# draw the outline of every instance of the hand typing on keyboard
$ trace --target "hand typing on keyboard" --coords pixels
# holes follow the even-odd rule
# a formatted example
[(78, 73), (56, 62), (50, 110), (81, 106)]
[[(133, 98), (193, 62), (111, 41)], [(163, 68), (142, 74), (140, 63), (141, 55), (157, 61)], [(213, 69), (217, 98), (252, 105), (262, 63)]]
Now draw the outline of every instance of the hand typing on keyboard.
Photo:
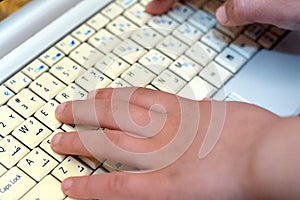
[[(263, 1), (259, 0), (227, 0), (217, 11), (216, 16), (219, 21), (222, 25), (231, 26), (243, 25), (252, 23), (256, 22), (266, 24), (271, 24), (287, 29), (296, 30), (300, 30), (300, 15), (298, 9), (300, 6), (300, 1), (296, 0), (289, 0), (285, 1), (277, 0), (267, 0)], [(175, 1), (176, 0), (154, 0), (147, 6), (147, 11), (153, 14), (160, 14), (168, 11)], [(201, 2), (201, 0), (198, 1)]]
[[(109, 141), (126, 152), (135, 152), (135, 156), (126, 153), (121, 156), (115, 154), (115, 146), (108, 150), (102, 136), (99, 141), (94, 139), (100, 132), (91, 131), (64, 133), (58, 133), (52, 140), (52, 149), (61, 154), (72, 154), (90, 157), (104, 156), (108, 159), (115, 159), (126, 164), (148, 170), (139, 173), (119, 172), (81, 177), (73, 177), (65, 179), (62, 184), (63, 192), (71, 197), (83, 199), (237, 199), (276, 198), (279, 194), (283, 197), (293, 198), (300, 195), (298, 189), (291, 189), (290, 184), (299, 185), (299, 141), (299, 135), (296, 130), (300, 128), (299, 118), (284, 119), (258, 107), (244, 103), (231, 102), (197, 101), (183, 99), (174, 95), (154, 90), (140, 88), (134, 91), (127, 105), (126, 104), (128, 91), (132, 89), (102, 89), (90, 94), (87, 100), (70, 102), (61, 105), (56, 111), (57, 118), (66, 124), (73, 123), (84, 125), (101, 126)], [(192, 142), (183, 154), (163, 168), (158, 169), (155, 162), (163, 162), (169, 158), (163, 155), (153, 159), (146, 154), (159, 150), (179, 137), (177, 133), (184, 120), (188, 120), (188, 126), (184, 125), (183, 134), (188, 138), (194, 134), (188, 131), (195, 131)], [(117, 123), (118, 119), (128, 119), (131, 117), (136, 124), (143, 126), (150, 122), (150, 118), (165, 119), (165, 123), (154, 137), (147, 137), (147, 128), (143, 133), (137, 125), (135, 130), (125, 124), (125, 128), (120, 128), (121, 125)], [(209, 135), (209, 130), (220, 131), (220, 137), (213, 149), (206, 155), (201, 157), (199, 150)], [(183, 111), (181, 101), (189, 105), (196, 104), (198, 109)], [(129, 109), (129, 113), (123, 112), (124, 116), (119, 116), (124, 106)], [(153, 108), (152, 105), (161, 105), (164, 109)], [(226, 108), (226, 118), (221, 112)], [(195, 121), (198, 112), (200, 116), (199, 121)], [(119, 94), (116, 99), (114, 95), (115, 91)], [(144, 157), (139, 157), (138, 153), (143, 153)], [(197, 129), (191, 129), (196, 123)], [(117, 106), (111, 107), (113, 101)]]

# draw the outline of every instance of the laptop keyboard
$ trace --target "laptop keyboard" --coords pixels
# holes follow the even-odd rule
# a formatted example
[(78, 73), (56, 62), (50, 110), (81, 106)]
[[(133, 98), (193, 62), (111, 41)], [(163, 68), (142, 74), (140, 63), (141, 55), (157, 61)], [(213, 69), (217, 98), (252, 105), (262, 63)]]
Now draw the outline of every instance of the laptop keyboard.
[[(199, 100), (213, 96), (229, 79), (233, 77), (248, 60), (261, 48), (272, 48), (287, 31), (275, 27), (258, 24), (241, 27), (226, 28), (218, 24), (214, 15), (217, 8), (221, 5), (223, 1), (213, 0), (196, 0), (192, 3), (184, 5), (179, 3), (170, 11), (166, 14), (161, 16), (152, 16), (144, 12), (144, 7), (150, 0), (117, 0), (107, 6), (54, 45), (0, 86), (0, 199), (69, 199), (60, 191), (60, 184), (62, 180), (70, 176), (78, 176), (111, 172), (131, 168), (120, 163), (106, 160), (101, 161), (80, 157), (59, 155), (52, 151), (50, 144), (51, 139), (56, 132), (77, 130), (75, 126), (62, 124), (55, 118), (55, 109), (60, 103), (72, 100), (85, 99), (88, 92), (98, 88), (113, 87), (145, 87), (164, 91)], [(80, 127), (87, 129), (91, 127)]]

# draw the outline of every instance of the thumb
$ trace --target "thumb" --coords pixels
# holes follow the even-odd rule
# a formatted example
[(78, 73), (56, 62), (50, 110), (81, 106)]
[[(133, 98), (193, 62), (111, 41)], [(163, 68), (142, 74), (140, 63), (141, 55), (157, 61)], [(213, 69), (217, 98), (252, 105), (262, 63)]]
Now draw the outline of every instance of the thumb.
[(300, 1), (298, 0), (290, 0), (286, 1), (276, 0), (229, 0), (220, 7), (216, 12), (216, 16), (219, 22), (223, 25), (228, 26), (232, 26), (243, 25), (257, 22), (267, 24), (272, 24), (282, 28), (293, 30), (300, 30), (300, 11), (299, 13)]

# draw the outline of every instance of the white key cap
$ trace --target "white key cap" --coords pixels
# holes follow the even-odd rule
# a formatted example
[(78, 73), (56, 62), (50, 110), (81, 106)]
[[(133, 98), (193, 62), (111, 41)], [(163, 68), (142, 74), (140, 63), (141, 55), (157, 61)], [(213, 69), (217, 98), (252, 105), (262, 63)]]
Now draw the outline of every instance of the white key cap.
[(200, 77), (197, 76), (189, 82), (181, 91), (176, 94), (178, 95), (187, 98), (195, 100), (201, 100), (205, 98), (210, 97), (216, 90), (214, 87), (207, 82), (200, 78)]
[(95, 65), (95, 68), (106, 75), (110, 78), (112, 79), (116, 79), (122, 73), (127, 69), (130, 65), (115, 55), (111, 53), (110, 53), (107, 55)]
[(184, 22), (186, 19), (194, 13), (193, 9), (192, 9), (186, 5), (184, 5), (180, 3), (176, 3), (173, 8), (173, 9), (168, 12), (168, 15), (180, 23)]
[(40, 122), (35, 119), (36, 118), (30, 117), (32, 118), (29, 118), (14, 130), (12, 134), (13, 135), (18, 139), (23, 142), (26, 146), (32, 149), (34, 148), (42, 141), (52, 133), (47, 127)]
[(169, 92), (175, 94), (186, 84), (186, 82), (178, 76), (172, 72), (168, 70), (165, 70), (156, 78), (152, 81), (152, 85), (163, 91)]
[(136, 87), (143, 87), (150, 83), (155, 77), (155, 74), (144, 68), (144, 67), (137, 63), (133, 64), (128, 70), (123, 73), (121, 77), (123, 79), (132, 85)]
[(69, 58), (66, 57), (56, 64), (50, 69), (50, 73), (51, 73), (67, 85), (71, 83), (80, 75), (85, 71), (83, 68)]
[[(21, 200), (40, 200), (47, 199), (56, 200), (60, 200), (65, 198), (65, 194), (62, 192), (61, 187), (61, 183), (51, 175), (49, 175), (47, 176), (27, 193), (26, 195), (21, 198)], [(49, 189), (50, 187), (51, 189), (51, 190)]]
[(28, 148), (26, 147), (21, 143), (13, 137), (10, 135), (8, 135), (0, 141), (0, 156), (1, 164), (3, 164), (6, 168), (10, 168), (12, 167), (27, 154), (30, 152)]
[(172, 63), (172, 60), (165, 55), (154, 49), (152, 49), (143, 56), (139, 61), (139, 63), (140, 63), (148, 69), (156, 74), (159, 74), (165, 69)]
[(121, 40), (119, 39), (115, 36), (107, 31), (108, 30), (102, 29), (94, 35), (89, 39), (89, 43), (99, 50), (105, 54), (109, 53), (112, 49), (114, 49), (117, 45), (121, 43)]
[(226, 68), (230, 71), (234, 73), (236, 73), (242, 66), (246, 61), (246, 59), (239, 54), (235, 52), (229, 48), (226, 48), (225, 50), (221, 52), (222, 53), (218, 55), (215, 60), (217, 62)]
[(148, 25), (165, 36), (169, 35), (179, 24), (175, 21), (166, 15), (161, 15), (163, 16), (157, 16), (153, 17), (148, 21)]
[(94, 170), (98, 168), (103, 163), (98, 160), (94, 158), (90, 158), (81, 156), (79, 156), (80, 160), (84, 162), (83, 163), (87, 164), (88, 166)]
[(58, 121), (55, 116), (55, 110), (58, 105), (59, 105), (56, 101), (52, 100), (50, 101), (40, 109), (36, 112), (34, 116), (42, 122), (48, 127), (53, 130), (54, 130), (61, 126), (61, 122)]
[(79, 40), (79, 41), (84, 42), (95, 33), (95, 32), (92, 28), (85, 24), (82, 25), (76, 29), (71, 33), (73, 37), (74, 37)]
[(105, 26), (107, 23), (108, 25), (109, 20), (108, 18), (99, 13), (98, 13), (89, 20), (88, 19), (87, 24), (95, 30), (99, 30)]
[(112, 33), (113, 33), (120, 38), (125, 39), (129, 37), (132, 33), (138, 29), (138, 27), (130, 21), (123, 17), (124, 16), (120, 16), (106, 26), (107, 30), (108, 30)]
[(63, 132), (63, 130), (59, 129), (56, 130), (43, 141), (40, 145), (41, 148), (50, 155), (58, 161), (61, 162), (65, 159), (66, 156), (64, 155), (58, 154), (52, 150), (51, 145), (51, 141), (54, 135), (58, 133), (59, 132)]
[(39, 59), (44, 63), (51, 67), (52, 66), (57, 62), (63, 58), (64, 56), (64, 55), (61, 51), (54, 47), (51, 48), (40, 56)]
[(146, 53), (146, 50), (131, 40), (128, 39), (124, 41), (114, 49), (113, 53), (117, 55), (126, 61), (131, 64), (133, 64), (139, 59)]
[(10, 100), (9, 99), (8, 105), (12, 108), (13, 108), (21, 115), (25, 118), (27, 118), (31, 116), (34, 113), (42, 106), (47, 103), (34, 93), (28, 89), (24, 89), (16, 95)]
[(92, 66), (104, 56), (104, 55), (88, 44), (87, 43), (83, 43), (70, 54), (70, 57), (76, 61), (79, 64), (86, 69), (91, 67)]
[(32, 79), (33, 80), (34, 80), (49, 69), (47, 65), (46, 65), (40, 61), (38, 60), (34, 60), (33, 62), (24, 68), (22, 72)]
[(156, 32), (151, 28), (147, 26), (143, 26), (145, 27), (142, 27), (135, 32), (133, 34), (131, 37), (132, 40), (136, 42), (142, 46), (147, 49), (151, 49), (159, 42), (164, 38), (159, 34)]
[(186, 45), (182, 42), (178, 40), (172, 36), (168, 36), (156, 46), (156, 48), (171, 58), (175, 60), (178, 56), (185, 52), (188, 47), (187, 45)]
[(175, 73), (180, 76), (187, 81), (190, 81), (202, 68), (201, 66), (193, 61), (187, 57), (183, 55), (181, 55), (174, 63), (170, 64), (172, 65), (168, 68)]
[(132, 85), (131, 85), (122, 79), (120, 78), (118, 78), (114, 80), (108, 87), (109, 88), (119, 88), (128, 87), (132, 87)]
[(199, 75), (213, 85), (218, 88), (221, 88), (225, 83), (232, 75), (231, 73), (213, 61), (201, 71)]
[(257, 40), (263, 33), (265, 30), (265, 29), (262, 25), (256, 24), (251, 24), (253, 25), (249, 25), (246, 29), (244, 33), (246, 35), (251, 39), (253, 40)]
[(1, 136), (5, 136), (7, 135), (15, 128), (25, 120), (21, 117), (15, 112), (7, 106), (1, 106), (0, 109), (0, 114), (1, 112), (0, 119), (0, 134)]
[(58, 94), (55, 98), (57, 101), (61, 103), (69, 101), (78, 100), (85, 100), (87, 96), (87, 92), (76, 84), (72, 83)]
[(64, 54), (68, 55), (69, 53), (80, 45), (80, 42), (76, 39), (70, 35), (67, 36), (62, 40), (56, 44), (56, 48), (57, 48), (63, 52)]
[(212, 48), (218, 52), (222, 51), (231, 41), (231, 39), (227, 36), (223, 34), (215, 29), (212, 29), (202, 37), (201, 41)]
[(86, 165), (80, 162), (74, 158), (70, 156), (69, 156), (59, 165), (52, 171), (52, 175), (53, 175), (61, 181), (63, 181), (65, 178), (73, 176), (86, 176), (91, 174), (92, 172), (92, 170)]
[(260, 48), (260, 46), (255, 42), (251, 40), (245, 36), (244, 35), (240, 35), (229, 47), (237, 52), (238, 52), (246, 58), (251, 58)]
[(113, 19), (118, 16), (122, 13), (124, 9), (115, 3), (112, 3), (110, 4), (101, 11), (101, 13), (110, 19)]
[(7, 170), (4, 166), (0, 164), (0, 178), (6, 171), (7, 173)]
[(152, 0), (140, 0), (141, 5), (145, 6)]
[(226, 27), (219, 24), (217, 25), (217, 29), (224, 33), (232, 38), (236, 38), (244, 29), (244, 27), (242, 26)]
[(206, 66), (217, 54), (216, 52), (209, 47), (200, 42), (196, 42), (193, 46), (188, 49), (185, 54), (192, 59), (198, 63), (203, 66)]
[(44, 100), (48, 101), (54, 97), (58, 93), (66, 87), (66, 85), (52, 75), (48, 73), (44, 73), (44, 74), (40, 76), (40, 77), (30, 84), (29, 88), (44, 99)]
[(21, 72), (18, 73), (4, 83), (5, 86), (14, 92), (17, 93), (30, 84), (32, 81), (29, 77), (25, 75)]
[(7, 102), (8, 100), (14, 96), (14, 93), (6, 87), (3, 85), (1, 85), (0, 88), (0, 106)]
[(76, 81), (77, 84), (84, 89), (89, 92), (100, 88), (104, 88), (111, 83), (111, 80), (107, 77), (98, 71), (94, 68), (90, 68), (81, 76), (80, 76)]
[(134, 5), (137, 1), (138, 0), (116, 0), (116, 3), (125, 9), (127, 9)]
[(28, 174), (37, 181), (39, 181), (44, 177), (58, 165), (58, 162), (49, 155), (39, 148), (35, 148), (20, 161), (17, 166)]
[(185, 22), (176, 29), (172, 34), (178, 39), (184, 42), (189, 45), (191, 45), (196, 41), (200, 39), (200, 37), (204, 34), (201, 31), (190, 24)]
[(189, 22), (193, 25), (200, 29), (201, 31), (206, 32), (213, 27), (214, 27), (217, 22), (214, 16), (202, 10), (198, 10), (197, 12), (188, 19), (188, 23)]
[(148, 22), (148, 21), (152, 16), (150, 14), (146, 13), (144, 7), (140, 4), (135, 4), (135, 5), (125, 12), (124, 15), (125, 17), (133, 22), (139, 26), (142, 26)]
[(93, 175), (105, 174), (108, 173), (108, 172), (101, 168), (98, 168), (97, 170), (93, 172)]
[(268, 31), (262, 35), (259, 39), (258, 41), (260, 45), (262, 45), (264, 48), (269, 49), (270, 49), (278, 42), (279, 38), (278, 36)]
[(120, 162), (116, 162), (108, 160), (107, 160), (103, 163), (102, 167), (108, 171), (110, 172), (123, 171), (137, 171), (137, 168), (132, 167), (121, 163)]
[(7, 200), (15, 200), (20, 198), (36, 184), (34, 180), (32, 179), (18, 168), (14, 167), (15, 168), (12, 168), (3, 175), (0, 180), (0, 186), (1, 190), (0, 195), (0, 199)]
[(210, 0), (206, 2), (203, 7), (204, 10), (213, 15), (215, 15), (216, 11), (222, 4), (223, 3), (218, 0)]

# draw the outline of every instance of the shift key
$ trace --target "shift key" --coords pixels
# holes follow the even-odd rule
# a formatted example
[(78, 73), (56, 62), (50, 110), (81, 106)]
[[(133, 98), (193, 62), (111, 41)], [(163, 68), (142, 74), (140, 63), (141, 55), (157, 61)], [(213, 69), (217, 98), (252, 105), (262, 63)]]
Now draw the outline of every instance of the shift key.
[(2, 176), (0, 180), (0, 199), (11, 200), (19, 199), (21, 197), (36, 184), (35, 181), (28, 176), (17, 167), (13, 167)]

